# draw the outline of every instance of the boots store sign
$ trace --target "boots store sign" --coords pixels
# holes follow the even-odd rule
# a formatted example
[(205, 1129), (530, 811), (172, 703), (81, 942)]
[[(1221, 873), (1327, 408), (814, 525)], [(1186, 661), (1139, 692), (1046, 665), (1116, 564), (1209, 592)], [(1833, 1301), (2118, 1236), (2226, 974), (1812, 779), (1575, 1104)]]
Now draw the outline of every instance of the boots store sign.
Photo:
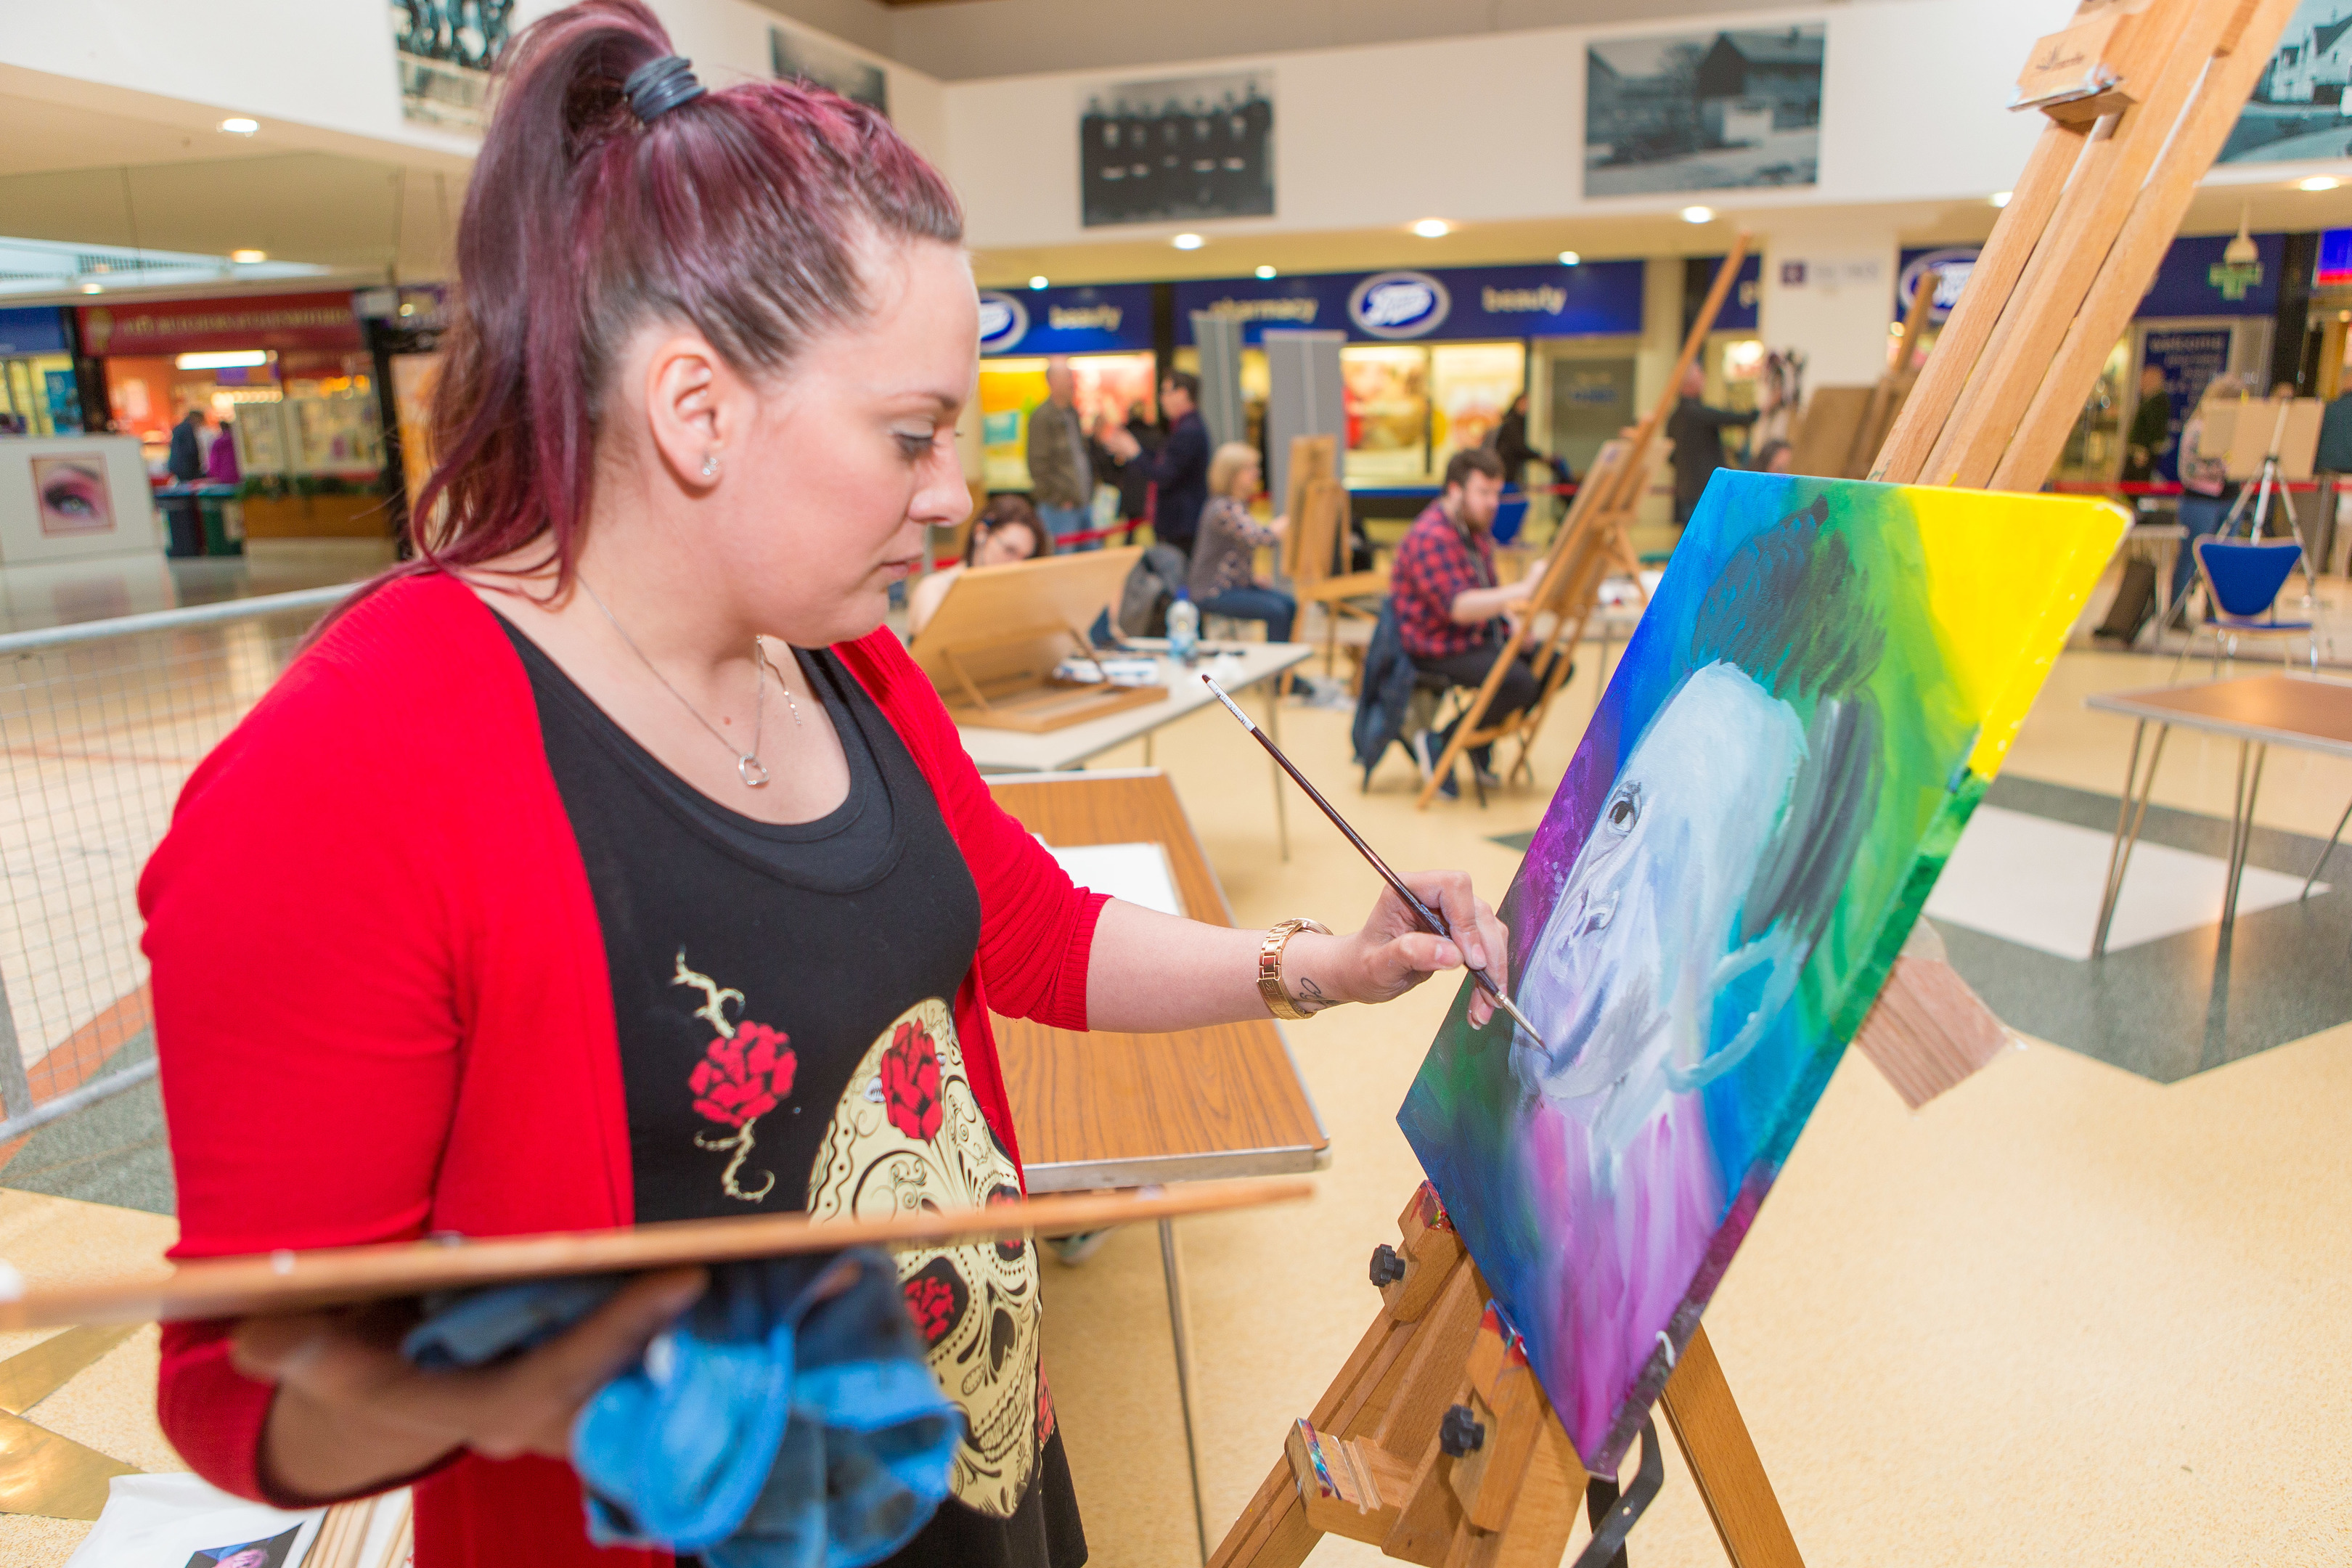
[(1152, 346), (1152, 285), (1139, 284), (982, 291), (979, 298), (981, 352), (987, 356), (1149, 351)]
[(1193, 312), (1239, 319), (1245, 342), (1259, 343), (1266, 329), (1340, 329), (1356, 341), (1467, 340), (1637, 334), (1643, 331), (1643, 261), (1592, 261), (1577, 266), (1544, 265), (1181, 281), (1174, 286), (1178, 342), (1191, 343)]

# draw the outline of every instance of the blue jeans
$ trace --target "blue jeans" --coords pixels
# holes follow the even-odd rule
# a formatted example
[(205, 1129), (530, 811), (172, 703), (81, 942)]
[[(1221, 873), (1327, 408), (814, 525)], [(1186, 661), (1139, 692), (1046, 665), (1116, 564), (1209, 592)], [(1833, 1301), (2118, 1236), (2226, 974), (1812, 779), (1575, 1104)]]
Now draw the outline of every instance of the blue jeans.
[(1038, 504), (1035, 510), (1054, 539), (1056, 552), (1099, 548), (1099, 541), (1091, 541), (1076, 544), (1067, 542), (1073, 535), (1090, 531), (1092, 512), (1086, 507), (1061, 508)]
[(2179, 603), (2184, 591), (2198, 574), (2194, 549), (2199, 539), (2215, 536), (2226, 517), (2231, 504), (2228, 499), (2206, 496), (2191, 491), (2183, 493), (2179, 501), (2179, 520), (2186, 531), (2173, 565), (2167, 607)]
[(1201, 601), (1199, 607), (1203, 613), (1238, 620), (1254, 620), (1265, 623), (1269, 642), (1289, 642), (1297, 610), (1296, 597), (1282, 590), (1255, 586), (1230, 588), (1213, 597)]

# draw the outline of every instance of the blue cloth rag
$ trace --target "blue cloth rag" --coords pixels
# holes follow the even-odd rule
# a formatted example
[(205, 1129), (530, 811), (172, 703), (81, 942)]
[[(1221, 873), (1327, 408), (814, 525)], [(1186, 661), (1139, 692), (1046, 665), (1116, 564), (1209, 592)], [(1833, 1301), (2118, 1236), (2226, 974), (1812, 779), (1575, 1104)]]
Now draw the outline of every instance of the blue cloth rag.
[[(701, 1555), (710, 1568), (861, 1568), (894, 1553), (919, 1530), (945, 1497), (962, 1415), (937, 1389), (887, 1254), (865, 1251), (718, 1266), (706, 1294), (648, 1348), (642, 1360), (592, 1397), (572, 1428), (572, 1459), (586, 1489), (589, 1535), (600, 1545), (653, 1545)], [(588, 1316), (622, 1287), (622, 1276), (597, 1276), (533, 1282), (427, 1300), (427, 1319), (404, 1339), (403, 1352), (420, 1367), (476, 1366), (531, 1347)]]

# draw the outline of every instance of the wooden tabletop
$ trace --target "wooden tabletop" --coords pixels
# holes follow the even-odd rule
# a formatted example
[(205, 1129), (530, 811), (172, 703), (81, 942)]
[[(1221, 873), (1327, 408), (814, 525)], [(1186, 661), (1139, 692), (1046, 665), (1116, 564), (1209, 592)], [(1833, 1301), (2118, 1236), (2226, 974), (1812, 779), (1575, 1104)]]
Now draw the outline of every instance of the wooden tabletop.
[(2352, 757), (2352, 686), (2317, 679), (2264, 676), (2095, 695), (2085, 700), (2090, 709), (2252, 741)]
[[(1031, 1192), (1039, 1193), (1224, 1176), (1280, 1174), (1318, 1169), (1328, 1162), (1329, 1143), (1278, 1027), (1269, 1018), (1167, 1035), (1079, 1034), (998, 1016), (994, 1026)], [(1210, 923), (1233, 924), (1225, 898), (1166, 776), (1149, 770), (991, 782), (994, 798), (1026, 826), (1055, 847), (1156, 841), (1164, 847), (1187, 915)]]
[[(1167, 699), (1051, 731), (1034, 733), (974, 726), (959, 726), (959, 733), (976, 766), (984, 773), (1055, 772), (1074, 768), (1087, 759), (1185, 716), (1215, 700), (1197, 678), (1201, 671), (1209, 670), (1228, 691), (1237, 693), (1311, 658), (1316, 649), (1309, 644), (1254, 642), (1203, 643), (1200, 646), (1207, 657), (1189, 668), (1160, 658), (1160, 679), (1169, 690)], [(1159, 654), (1166, 647), (1162, 639), (1128, 639), (1138, 652)]]

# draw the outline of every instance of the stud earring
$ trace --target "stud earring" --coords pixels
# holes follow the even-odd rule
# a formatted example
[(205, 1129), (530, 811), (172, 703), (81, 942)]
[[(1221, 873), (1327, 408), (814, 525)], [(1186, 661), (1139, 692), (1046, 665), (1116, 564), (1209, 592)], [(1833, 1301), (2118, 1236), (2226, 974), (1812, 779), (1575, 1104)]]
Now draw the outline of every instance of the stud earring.
[(719, 463), (715, 454), (707, 453), (701, 465), (699, 476), (706, 480), (716, 479), (719, 471)]

